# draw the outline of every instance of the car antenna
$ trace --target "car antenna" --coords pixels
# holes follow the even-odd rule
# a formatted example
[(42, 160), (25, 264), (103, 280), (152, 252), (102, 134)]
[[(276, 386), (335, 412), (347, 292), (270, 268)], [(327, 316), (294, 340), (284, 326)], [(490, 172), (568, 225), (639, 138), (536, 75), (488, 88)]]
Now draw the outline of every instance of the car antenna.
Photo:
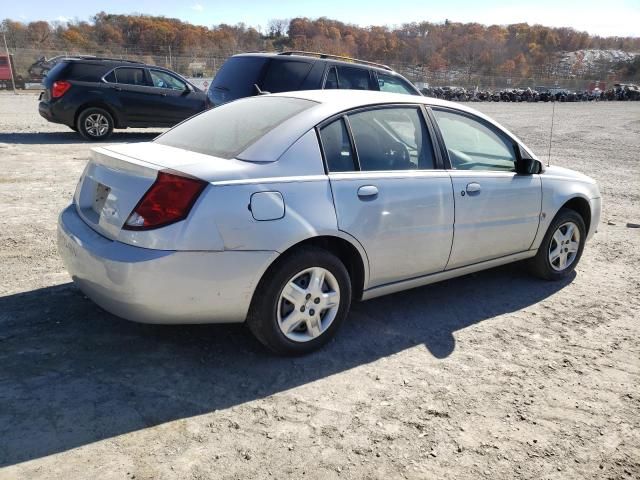
[(550, 166), (550, 162), (552, 143), (552, 139), (554, 123), (555, 109), (555, 101), (553, 101), (552, 104), (552, 114), (551, 123), (550, 136), (548, 153), (547, 166)]

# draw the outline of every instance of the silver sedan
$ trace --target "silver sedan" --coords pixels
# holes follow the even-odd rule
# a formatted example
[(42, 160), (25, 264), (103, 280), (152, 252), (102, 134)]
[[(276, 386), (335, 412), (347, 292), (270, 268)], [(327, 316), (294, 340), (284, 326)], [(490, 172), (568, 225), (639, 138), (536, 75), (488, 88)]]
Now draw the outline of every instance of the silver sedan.
[(595, 180), (571, 170), (544, 166), (519, 139), (485, 115), (461, 105), (429, 98), (362, 91), (310, 91), (254, 97), (235, 101), (191, 118), (150, 142), (94, 148), (70, 205), (59, 215), (58, 248), (72, 278), (84, 293), (109, 312), (134, 321), (156, 323), (246, 322), (258, 339), (280, 354), (302, 354), (316, 349), (332, 338), (348, 313), (351, 301), (368, 299), (516, 261), (528, 260), (533, 272), (544, 279), (563, 279), (575, 269), (586, 241), (594, 234), (601, 213), (601, 198)]

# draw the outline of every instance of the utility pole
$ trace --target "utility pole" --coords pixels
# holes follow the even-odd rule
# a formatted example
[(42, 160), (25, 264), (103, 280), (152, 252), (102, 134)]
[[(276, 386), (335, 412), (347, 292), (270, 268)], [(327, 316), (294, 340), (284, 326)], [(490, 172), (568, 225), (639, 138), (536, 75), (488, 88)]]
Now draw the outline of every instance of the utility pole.
[(7, 59), (12, 82), (13, 92), (15, 94), (17, 94), (16, 89), (13, 68), (12, 59), (9, 53), (8, 47), (7, 45), (5, 32), (4, 31), (2, 32), (5, 49), (7, 55)]

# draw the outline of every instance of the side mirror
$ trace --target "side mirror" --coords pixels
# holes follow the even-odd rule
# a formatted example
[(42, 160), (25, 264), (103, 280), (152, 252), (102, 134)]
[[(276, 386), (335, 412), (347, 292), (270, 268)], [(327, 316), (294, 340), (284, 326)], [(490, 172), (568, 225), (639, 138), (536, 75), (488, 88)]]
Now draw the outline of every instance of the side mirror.
[(516, 173), (528, 175), (531, 174), (537, 174), (542, 173), (543, 169), (542, 163), (538, 160), (534, 159), (520, 146), (518, 146), (518, 158), (515, 167)]

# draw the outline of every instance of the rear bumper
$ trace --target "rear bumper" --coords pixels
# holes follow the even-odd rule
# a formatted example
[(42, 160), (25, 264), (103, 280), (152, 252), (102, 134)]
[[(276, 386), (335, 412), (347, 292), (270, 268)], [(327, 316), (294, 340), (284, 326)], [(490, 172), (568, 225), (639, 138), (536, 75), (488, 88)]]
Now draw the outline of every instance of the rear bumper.
[(223, 323), (244, 322), (255, 287), (268, 265), (277, 257), (277, 252), (257, 251), (176, 251), (145, 249), (110, 240), (93, 231), (77, 214), (75, 206), (71, 205), (60, 214), (58, 225), (58, 249), (65, 265), (74, 282), (87, 296), (107, 311), (129, 320), (146, 323), (183, 324), (196, 323)]
[(51, 103), (44, 101), (40, 101), (38, 107), (39, 114), (48, 121), (55, 123), (60, 123), (72, 127), (74, 126), (75, 112), (69, 107), (66, 108), (61, 102)]

